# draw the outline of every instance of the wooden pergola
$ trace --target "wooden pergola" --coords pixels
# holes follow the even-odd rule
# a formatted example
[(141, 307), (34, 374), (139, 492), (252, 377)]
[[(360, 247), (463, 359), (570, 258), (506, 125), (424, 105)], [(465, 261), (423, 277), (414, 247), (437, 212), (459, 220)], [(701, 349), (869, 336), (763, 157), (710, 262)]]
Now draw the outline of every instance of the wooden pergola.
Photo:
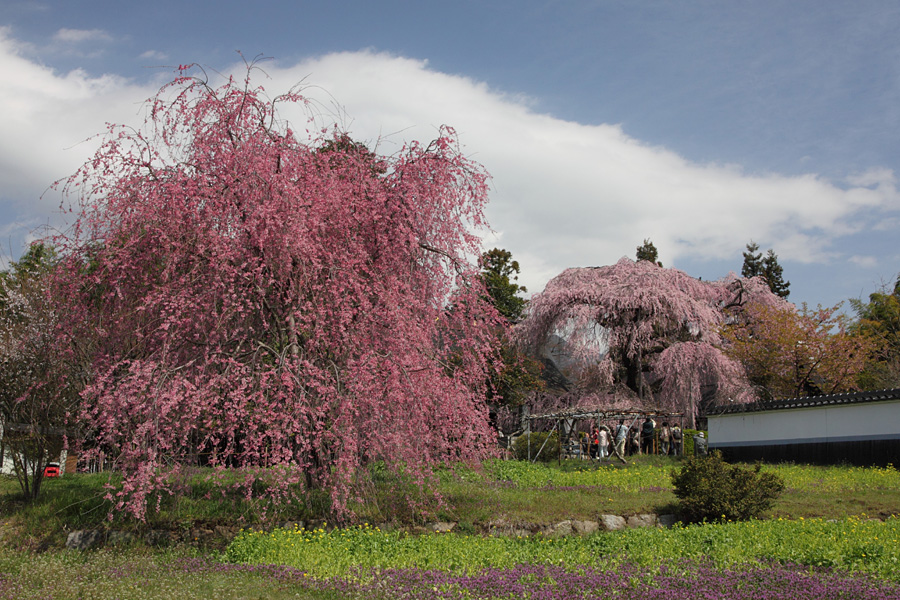
[(554, 428), (557, 432), (560, 440), (558, 461), (561, 462), (564, 451), (564, 437), (563, 425), (567, 424), (566, 438), (574, 428), (576, 422), (581, 420), (610, 421), (631, 421), (629, 428), (633, 427), (638, 419), (649, 417), (657, 417), (662, 420), (667, 420), (673, 423), (677, 420), (679, 426), (683, 431), (685, 414), (681, 412), (670, 412), (657, 409), (614, 409), (577, 407), (554, 412), (534, 415), (527, 415), (523, 417), (526, 422), (526, 430), (524, 435), (528, 435), (528, 458), (530, 462), (534, 462), (540, 454), (549, 439), (549, 435), (544, 441), (532, 460), (531, 451), (531, 422), (542, 419), (554, 421)]

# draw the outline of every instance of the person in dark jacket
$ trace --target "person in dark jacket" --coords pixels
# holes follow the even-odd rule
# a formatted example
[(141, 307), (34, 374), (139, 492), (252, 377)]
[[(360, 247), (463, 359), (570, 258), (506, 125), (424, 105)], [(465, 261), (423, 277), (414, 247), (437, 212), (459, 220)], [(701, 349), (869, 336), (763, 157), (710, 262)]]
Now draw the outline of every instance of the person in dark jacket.
[(656, 425), (652, 418), (648, 416), (643, 423), (641, 427), (641, 449), (644, 454), (653, 454), (653, 442), (655, 427)]

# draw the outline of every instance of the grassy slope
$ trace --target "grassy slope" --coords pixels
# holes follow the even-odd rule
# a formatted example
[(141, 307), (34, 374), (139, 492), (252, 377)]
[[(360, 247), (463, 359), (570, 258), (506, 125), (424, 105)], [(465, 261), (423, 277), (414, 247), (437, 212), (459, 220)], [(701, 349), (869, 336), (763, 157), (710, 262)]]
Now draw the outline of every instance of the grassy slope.
[[(480, 473), (462, 469), (440, 473), (438, 488), (445, 501), (442, 505), (420, 495), (416, 489), (394, 481), (381, 480), (367, 496), (365, 504), (357, 508), (358, 520), (406, 527), (424, 523), (397, 497), (419, 498), (430, 510), (424, 520), (446, 520), (459, 522), (468, 532), (484, 531), (490, 522), (547, 524), (567, 519), (597, 519), (600, 514), (628, 515), (646, 512), (667, 513), (673, 511), (675, 499), (668, 476), (680, 460), (666, 457), (638, 457), (627, 465), (608, 463), (601, 465), (578, 461), (544, 467), (515, 463), (496, 463)], [(104, 474), (70, 476), (46, 481), (40, 500), (31, 506), (21, 503), (14, 479), (0, 478), (0, 544), (36, 548), (61, 547), (69, 530), (105, 527), (141, 532), (151, 528), (183, 531), (198, 526), (211, 528), (217, 525), (244, 527), (259, 525), (266, 510), (271, 522), (306, 520), (324, 517), (325, 502), (319, 497), (305, 503), (299, 501), (277, 512), (256, 501), (248, 501), (238, 492), (223, 495), (213, 490), (200, 474), (184, 481), (185, 493), (177, 498), (164, 497), (161, 511), (152, 515), (147, 523), (138, 523), (119, 516), (108, 522), (111, 504), (103, 498), (110, 478)], [(900, 513), (900, 473), (893, 469), (862, 469), (850, 467), (803, 467), (786, 465), (769, 467), (785, 477), (789, 487), (770, 513), (772, 517), (799, 518), (841, 518), (852, 514), (883, 518)]]

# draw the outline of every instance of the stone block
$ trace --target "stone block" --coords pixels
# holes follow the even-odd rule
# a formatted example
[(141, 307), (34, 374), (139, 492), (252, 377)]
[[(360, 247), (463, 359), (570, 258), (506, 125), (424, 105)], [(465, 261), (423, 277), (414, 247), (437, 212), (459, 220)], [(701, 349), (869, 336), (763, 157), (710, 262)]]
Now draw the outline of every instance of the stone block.
[(626, 521), (622, 516), (605, 514), (600, 516), (600, 520), (599, 525), (602, 530), (607, 531), (616, 531), (624, 529), (627, 525)]
[(67, 537), (66, 548), (71, 549), (83, 550), (95, 548), (102, 546), (106, 540), (106, 532), (99, 530), (77, 530), (69, 533)]

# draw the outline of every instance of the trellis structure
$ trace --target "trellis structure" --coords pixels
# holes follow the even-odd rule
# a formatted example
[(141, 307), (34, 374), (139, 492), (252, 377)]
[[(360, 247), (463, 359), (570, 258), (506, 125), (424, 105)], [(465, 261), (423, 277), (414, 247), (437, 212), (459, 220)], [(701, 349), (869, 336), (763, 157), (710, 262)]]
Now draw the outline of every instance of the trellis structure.
[[(574, 428), (577, 421), (584, 420), (606, 421), (631, 420), (630, 429), (639, 419), (649, 417), (663, 419), (673, 423), (677, 418), (679, 427), (683, 430), (685, 413), (681, 412), (672, 412), (650, 409), (612, 409), (576, 407), (554, 412), (535, 415), (525, 415), (523, 419), (526, 426), (524, 435), (528, 435), (528, 458), (530, 462), (534, 462), (540, 454), (549, 439), (549, 435), (544, 441), (532, 460), (531, 451), (531, 422), (542, 419), (554, 421), (554, 427), (560, 439), (558, 461), (562, 460), (565, 436), (566, 441)], [(564, 434), (563, 424), (567, 426)]]

